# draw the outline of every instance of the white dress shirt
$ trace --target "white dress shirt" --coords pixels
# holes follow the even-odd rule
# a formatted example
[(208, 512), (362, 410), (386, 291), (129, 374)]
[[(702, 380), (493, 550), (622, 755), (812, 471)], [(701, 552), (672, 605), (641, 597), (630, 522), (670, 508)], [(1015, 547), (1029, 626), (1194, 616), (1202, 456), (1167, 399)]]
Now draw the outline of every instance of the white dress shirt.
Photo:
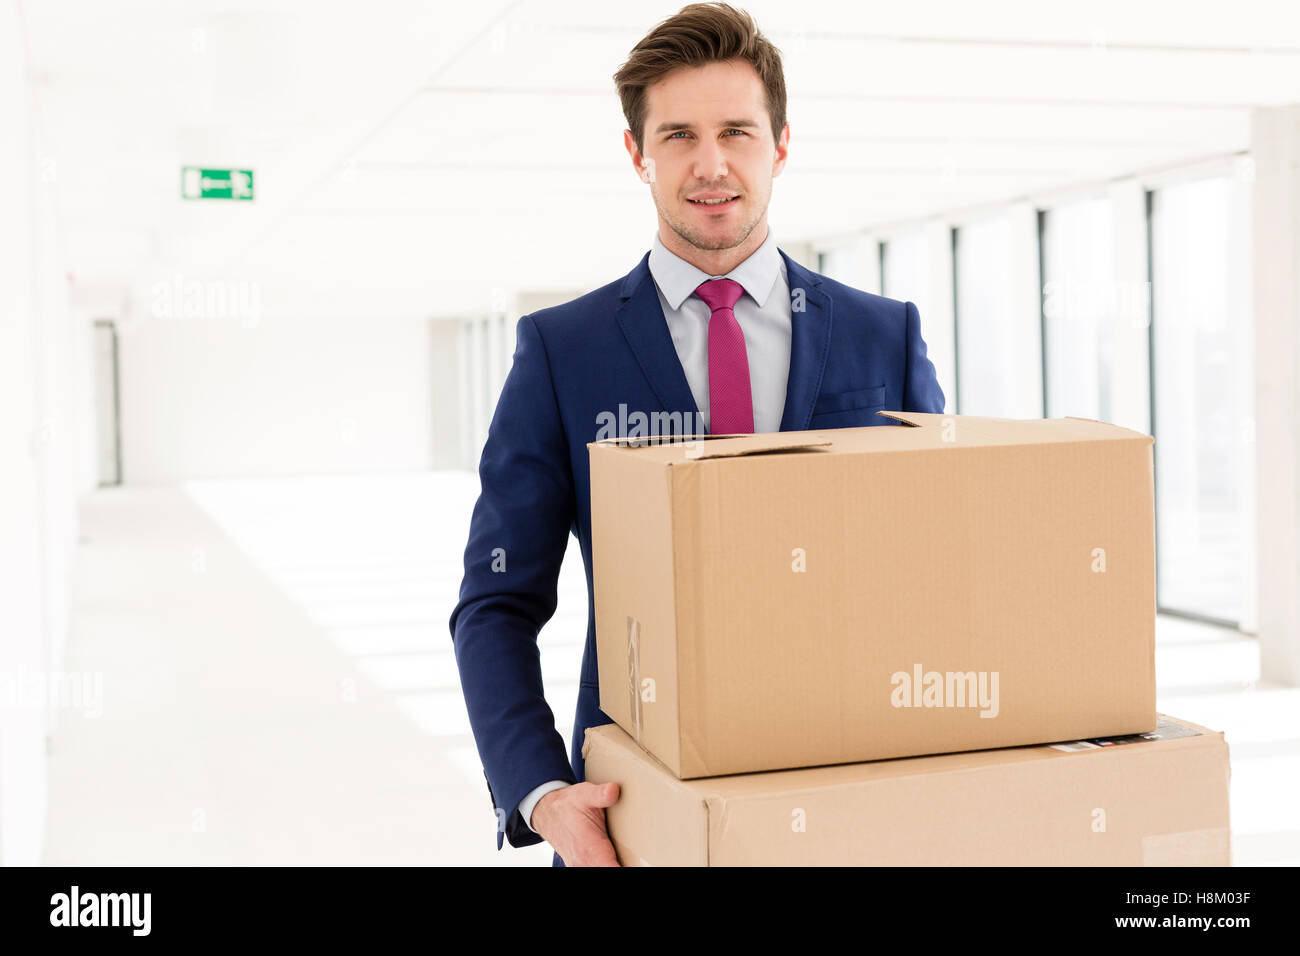
[[(648, 264), (675, 349), (699, 411), (708, 428), (710, 411), (708, 364), (708, 328), (712, 310), (694, 291), (708, 279), (731, 278), (745, 289), (733, 310), (744, 336), (749, 365), (755, 433), (779, 432), (784, 408), (791, 356), (792, 308), (786, 268), (769, 225), (767, 237), (758, 249), (724, 276), (711, 276), (667, 249), (655, 233)], [(519, 810), (531, 830), (531, 814), (543, 794), (569, 786), (566, 781), (552, 780), (534, 789), (520, 801)]]
[(759, 248), (724, 276), (711, 276), (666, 249), (656, 233), (648, 262), (672, 339), (691, 391), (706, 426), (710, 420), (710, 399), (708, 369), (708, 331), (712, 310), (694, 293), (700, 284), (711, 279), (731, 278), (745, 289), (733, 310), (743, 332), (750, 371), (754, 427), (756, 433), (779, 432), (785, 403), (791, 351), (792, 319), (791, 299), (784, 264), (770, 227), (766, 238)]

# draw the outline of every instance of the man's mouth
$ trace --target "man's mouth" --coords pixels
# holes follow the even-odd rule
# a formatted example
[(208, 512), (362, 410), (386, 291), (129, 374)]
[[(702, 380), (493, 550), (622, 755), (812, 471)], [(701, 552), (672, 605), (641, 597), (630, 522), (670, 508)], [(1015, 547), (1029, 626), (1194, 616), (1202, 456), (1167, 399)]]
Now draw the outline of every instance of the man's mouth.
[(688, 199), (687, 201), (692, 204), (704, 208), (719, 208), (724, 207), (739, 199), (738, 195), (736, 196), (712, 198), (708, 199)]

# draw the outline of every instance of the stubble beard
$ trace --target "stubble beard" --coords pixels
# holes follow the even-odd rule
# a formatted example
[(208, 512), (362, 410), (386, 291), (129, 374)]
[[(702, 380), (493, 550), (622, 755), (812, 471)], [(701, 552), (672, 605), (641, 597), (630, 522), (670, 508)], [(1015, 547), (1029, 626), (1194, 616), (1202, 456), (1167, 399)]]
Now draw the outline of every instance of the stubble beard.
[(727, 236), (706, 233), (702, 230), (694, 228), (666, 214), (657, 197), (655, 201), (661, 215), (672, 231), (688, 244), (703, 251), (720, 251), (734, 248), (744, 243), (762, 218), (763, 210), (759, 210), (752, 219), (739, 225), (731, 235)]

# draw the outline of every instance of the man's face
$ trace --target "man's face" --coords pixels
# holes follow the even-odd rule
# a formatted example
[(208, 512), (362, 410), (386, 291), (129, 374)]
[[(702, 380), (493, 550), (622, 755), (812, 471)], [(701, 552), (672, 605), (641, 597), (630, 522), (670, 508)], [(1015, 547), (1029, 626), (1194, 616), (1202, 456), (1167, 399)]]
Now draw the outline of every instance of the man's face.
[[(647, 116), (644, 133), (644, 153), (638, 156), (631, 132), (625, 133), (627, 149), (649, 183), (660, 218), (683, 242), (700, 250), (726, 250), (741, 246), (765, 220), (774, 178), (783, 169), (787, 154), (788, 125), (782, 130), (780, 142), (774, 142), (762, 84), (756, 70), (744, 59), (676, 69), (647, 90)], [(767, 236), (765, 227), (754, 239), (755, 246)], [(707, 203), (701, 200), (722, 198), (725, 202)]]

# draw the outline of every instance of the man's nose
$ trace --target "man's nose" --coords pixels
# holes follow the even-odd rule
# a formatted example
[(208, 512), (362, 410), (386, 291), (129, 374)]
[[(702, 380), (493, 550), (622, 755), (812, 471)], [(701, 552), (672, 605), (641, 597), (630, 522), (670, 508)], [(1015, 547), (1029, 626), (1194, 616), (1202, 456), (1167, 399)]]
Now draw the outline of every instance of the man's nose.
[(702, 143), (696, 151), (693, 174), (701, 181), (711, 181), (724, 179), (727, 174), (725, 151), (717, 140), (710, 140)]

